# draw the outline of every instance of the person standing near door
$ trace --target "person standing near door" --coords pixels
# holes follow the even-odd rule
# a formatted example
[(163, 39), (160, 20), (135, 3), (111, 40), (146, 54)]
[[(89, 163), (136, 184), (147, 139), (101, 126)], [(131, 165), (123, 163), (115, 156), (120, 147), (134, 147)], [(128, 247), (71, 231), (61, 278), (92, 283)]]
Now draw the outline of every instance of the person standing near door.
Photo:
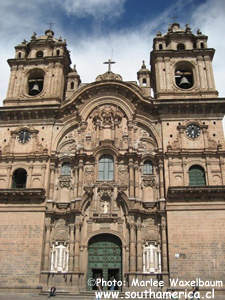
[[(100, 292), (102, 291), (101, 280), (100, 274), (99, 273), (96, 279), (96, 282), (97, 292), (101, 293)], [(96, 294), (96, 300), (100, 300), (101, 298), (101, 296)]]

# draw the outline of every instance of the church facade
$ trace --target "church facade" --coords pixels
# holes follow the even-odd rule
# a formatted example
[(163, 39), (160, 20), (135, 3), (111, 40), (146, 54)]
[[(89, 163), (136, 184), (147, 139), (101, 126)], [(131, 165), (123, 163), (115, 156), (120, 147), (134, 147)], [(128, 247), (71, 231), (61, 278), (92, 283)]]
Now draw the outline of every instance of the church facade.
[(80, 291), (94, 289), (88, 280), (100, 276), (107, 280), (114, 278), (125, 281), (128, 287), (133, 278), (144, 279), (162, 279), (168, 287), (170, 278), (189, 280), (225, 280), (225, 240), (225, 147), (222, 122), (225, 111), (225, 99), (219, 98), (215, 86), (212, 65), (214, 49), (207, 47), (207, 38), (199, 29), (195, 35), (187, 24), (184, 30), (175, 22), (165, 34), (158, 32), (153, 42), (153, 49), (150, 54), (150, 71), (144, 62), (137, 74), (137, 81), (127, 82), (111, 71), (111, 60), (107, 72), (97, 77), (95, 82), (83, 84), (76, 68), (70, 68), (71, 62), (65, 40), (55, 37), (52, 30), (47, 30), (43, 36), (33, 34), (29, 42), (25, 41), (15, 47), (15, 58), (8, 60), (11, 71), (7, 96), (0, 110), (0, 245), (1, 250), (0, 267), (0, 285), (2, 289), (20, 289), (31, 290), (39, 288), (46, 290), (53, 286), (65, 291)]

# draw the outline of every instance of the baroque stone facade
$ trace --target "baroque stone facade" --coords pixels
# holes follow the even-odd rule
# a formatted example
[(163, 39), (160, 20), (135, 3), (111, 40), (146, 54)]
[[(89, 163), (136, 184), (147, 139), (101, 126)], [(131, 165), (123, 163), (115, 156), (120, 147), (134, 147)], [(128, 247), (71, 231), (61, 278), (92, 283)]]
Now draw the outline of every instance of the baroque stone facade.
[(128, 285), (132, 278), (147, 279), (163, 279), (168, 286), (169, 278), (177, 277), (188, 280), (198, 277), (207, 280), (216, 279), (225, 281), (224, 268), (225, 202), (225, 148), (222, 121), (225, 111), (225, 99), (219, 98), (215, 86), (212, 67), (214, 49), (207, 48), (207, 37), (199, 31), (194, 35), (188, 25), (184, 29), (174, 22), (164, 35), (159, 32), (154, 40), (150, 59), (151, 73), (144, 62), (137, 74), (138, 82), (125, 82), (119, 74), (114, 74), (110, 69), (90, 84), (82, 83), (76, 68), (69, 67), (71, 63), (65, 40), (55, 38), (53, 31), (47, 30), (43, 36), (33, 34), (29, 42), (24, 41), (16, 47), (15, 58), (8, 60), (11, 70), (8, 93), (0, 112), (0, 203), (1, 287), (32, 289), (39, 287), (46, 291), (52, 284), (64, 290), (73, 291), (92, 289), (87, 284), (87, 279), (101, 275), (107, 280), (112, 276), (126, 280)]

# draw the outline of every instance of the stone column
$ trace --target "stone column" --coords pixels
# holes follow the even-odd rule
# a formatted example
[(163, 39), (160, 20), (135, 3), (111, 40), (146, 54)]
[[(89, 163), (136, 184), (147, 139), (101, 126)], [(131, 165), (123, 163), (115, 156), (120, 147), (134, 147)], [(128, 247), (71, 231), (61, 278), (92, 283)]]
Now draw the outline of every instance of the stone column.
[(43, 176), (42, 177), (42, 183), (41, 185), (44, 189), (45, 187), (45, 183), (46, 169), (46, 165), (42, 165), (41, 168)]
[(133, 148), (133, 141), (134, 143), (133, 138), (133, 123), (130, 119), (128, 122), (127, 120), (128, 132), (128, 148), (132, 148), (131, 147)]
[(159, 163), (159, 179), (160, 177), (159, 187), (160, 199), (165, 198), (164, 189), (164, 182), (163, 167), (163, 163), (161, 160)]
[(79, 159), (79, 170), (78, 185), (78, 197), (81, 197), (82, 196), (83, 180), (83, 165), (84, 167), (83, 159)]
[(135, 197), (139, 199), (140, 199), (140, 194), (139, 187), (140, 189), (139, 176), (139, 167), (137, 162), (134, 167), (135, 171), (135, 184), (134, 182), (135, 188)]
[(50, 166), (50, 173), (49, 186), (49, 190), (48, 195), (49, 193), (49, 199), (53, 200), (54, 187), (55, 175), (55, 163), (51, 163)]
[(12, 165), (11, 165), (7, 167), (7, 172), (8, 184), (8, 188), (11, 188), (12, 186), (12, 175), (13, 177), (12, 170)]
[(12, 66), (11, 69), (11, 73), (9, 85), (8, 89), (7, 98), (15, 97), (14, 88), (15, 90), (15, 83), (17, 70), (17, 66)]
[(74, 224), (70, 224), (70, 238), (69, 253), (69, 271), (73, 271), (74, 269), (74, 263), (73, 265), (74, 261)]
[(75, 225), (75, 239), (74, 256), (74, 270), (75, 272), (79, 272), (80, 268), (79, 267), (80, 248), (80, 224), (78, 223), (76, 224)]
[(203, 126), (205, 127), (202, 127), (203, 136), (204, 144), (204, 148), (207, 149), (208, 149), (208, 141), (207, 130), (207, 126)]
[(199, 56), (197, 57), (198, 69), (200, 84), (200, 89), (204, 89), (205, 88), (204, 77), (203, 71), (202, 68), (203, 68), (202, 65), (203, 57), (201, 56)]
[(167, 255), (167, 242), (166, 225), (166, 218), (167, 217), (163, 216), (161, 218), (161, 227), (162, 243), (162, 271), (164, 272), (168, 272)]
[(133, 160), (131, 157), (129, 160), (128, 166), (129, 164), (129, 194), (130, 198), (134, 198), (134, 165)]
[(204, 56), (205, 66), (206, 72), (206, 76), (208, 85), (208, 89), (213, 89), (213, 86), (211, 76), (209, 65), (210, 63), (210, 58), (207, 54), (207, 56)]
[(50, 255), (49, 250), (50, 252), (50, 234), (51, 224), (50, 226), (51, 221), (50, 218), (46, 218), (45, 223), (45, 239), (44, 256), (44, 262), (43, 267), (44, 271), (50, 271), (49, 257)]
[(29, 173), (28, 171), (27, 177), (26, 188), (32, 188), (32, 177), (33, 169), (33, 165), (31, 165), (28, 167)]
[(133, 222), (131, 225), (130, 223), (130, 272), (135, 272), (136, 270), (136, 226)]
[(137, 270), (138, 272), (142, 272), (143, 270), (143, 263), (142, 259), (143, 259), (142, 243), (142, 239), (141, 232), (142, 226), (143, 225), (139, 224), (137, 226)]

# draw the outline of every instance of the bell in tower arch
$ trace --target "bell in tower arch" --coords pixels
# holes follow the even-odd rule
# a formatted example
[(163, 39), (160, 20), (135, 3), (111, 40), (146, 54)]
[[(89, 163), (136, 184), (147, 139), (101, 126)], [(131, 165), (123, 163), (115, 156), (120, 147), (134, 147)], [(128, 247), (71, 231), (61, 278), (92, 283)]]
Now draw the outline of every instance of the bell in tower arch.
[(183, 76), (180, 81), (179, 86), (183, 87), (181, 88), (185, 88), (188, 87), (186, 88), (190, 87), (191, 84), (187, 78), (188, 77)]
[(44, 77), (44, 72), (41, 70), (37, 69), (32, 71), (31, 72), (28, 79), (28, 94), (31, 96), (35, 96), (39, 94), (43, 89)]
[(37, 83), (35, 83), (32, 88), (31, 91), (33, 93), (39, 93), (40, 91), (39, 87)]

